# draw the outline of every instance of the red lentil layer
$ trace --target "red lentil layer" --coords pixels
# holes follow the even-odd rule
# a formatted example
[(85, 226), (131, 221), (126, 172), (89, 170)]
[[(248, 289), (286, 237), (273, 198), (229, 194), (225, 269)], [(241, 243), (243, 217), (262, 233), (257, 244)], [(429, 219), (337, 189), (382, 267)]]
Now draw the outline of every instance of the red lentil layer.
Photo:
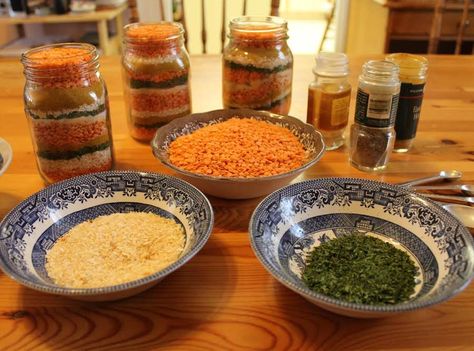
[(173, 79), (188, 74), (188, 70), (183, 69), (178, 71), (173, 70), (165, 71), (161, 71), (155, 74), (150, 74), (138, 73), (131, 70), (127, 70), (127, 73), (130, 78), (136, 80), (156, 82), (157, 83)]
[(44, 87), (56, 88), (55, 87), (63, 88), (80, 86), (84, 86), (86, 83), (98, 80), (97, 76), (90, 70), (84, 67), (94, 59), (93, 54), (88, 50), (80, 48), (68, 47), (53, 47), (30, 53), (27, 57), (29, 67), (36, 70), (41, 71), (41, 75), (34, 79), (35, 83), (39, 84)]
[(134, 126), (131, 127), (130, 132), (133, 138), (137, 139), (138, 140), (151, 140), (154, 136), (158, 128), (150, 128), (138, 127), (134, 125)]
[(238, 46), (243, 47), (268, 48), (273, 48), (286, 40), (286, 34), (281, 31), (263, 31), (271, 29), (267, 26), (250, 26), (245, 28), (245, 32), (238, 31), (232, 32), (234, 41)]
[(232, 118), (224, 122), (204, 127), (188, 135), (181, 136), (171, 143), (169, 149), (169, 158), (171, 163), (180, 168), (195, 173), (214, 176), (246, 178), (268, 176), (284, 173), (303, 165), (306, 159), (306, 153), (303, 146), (291, 131), (283, 127), (250, 118)]
[(152, 24), (132, 26), (127, 29), (125, 34), (126, 38), (131, 44), (133, 53), (140, 56), (150, 57), (151, 56), (173, 54), (179, 54), (180, 50), (180, 29), (178, 26), (168, 23), (163, 23), (161, 24)]
[(61, 120), (57, 121), (52, 120), (42, 121), (38, 121), (32, 120), (34, 137), (41, 146), (48, 150), (58, 150), (56, 149), (71, 150), (77, 149), (87, 145), (87, 143), (101, 136), (108, 135), (107, 125), (104, 116), (103, 120), (95, 121), (87, 123), (69, 123)]
[(228, 67), (224, 66), (223, 70), (224, 80), (234, 82), (238, 84), (249, 84), (255, 81), (266, 79), (268, 77), (268, 73), (258, 72), (248, 70), (244, 69), (232, 69)]
[(189, 91), (186, 86), (186, 89), (181, 89), (174, 92), (169, 92), (168, 89), (162, 89), (160, 93), (158, 88), (154, 91), (142, 91), (139, 89), (133, 92), (130, 97), (130, 105), (132, 110), (141, 111), (154, 111), (158, 112), (181, 107), (190, 104), (190, 100)]
[(90, 62), (93, 56), (89, 50), (71, 47), (54, 47), (52, 48), (48, 48), (28, 54), (28, 59), (32, 60), (31, 65), (32, 67), (44, 70), (52, 69), (71, 70), (72, 73), (72, 67), (80, 67), (89, 62)]

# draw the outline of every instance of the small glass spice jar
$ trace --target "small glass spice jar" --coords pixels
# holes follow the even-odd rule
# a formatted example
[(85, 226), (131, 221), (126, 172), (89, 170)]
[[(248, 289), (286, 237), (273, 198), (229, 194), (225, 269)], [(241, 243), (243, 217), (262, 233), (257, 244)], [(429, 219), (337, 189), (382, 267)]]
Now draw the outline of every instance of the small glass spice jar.
[(364, 171), (376, 171), (384, 169), (387, 164), (394, 145), (395, 135), (394, 126), (398, 103), (400, 89), (399, 70), (398, 66), (388, 61), (369, 61), (363, 64), (362, 73), (359, 77), (355, 116), (355, 122), (351, 127), (350, 163), (357, 168)]
[(24, 92), (25, 113), (28, 120), (39, 173), (47, 183), (51, 183), (87, 173), (110, 170), (113, 166), (113, 152), (111, 127), (106, 86), (98, 70), (99, 66), (97, 49), (90, 44), (64, 43), (39, 47), (28, 51), (22, 55), (21, 60), (23, 64), (26, 81)]
[(398, 65), (400, 70), (399, 76), (401, 83), (400, 97), (395, 124), (396, 138), (394, 148), (394, 152), (407, 152), (411, 147), (415, 138), (423, 99), (428, 63), (427, 59), (421, 56), (417, 55), (402, 53), (395, 53), (387, 56), (386, 60), (394, 63)]
[(190, 72), (189, 56), (184, 46), (184, 30), (181, 24), (172, 22), (160, 22), (147, 24), (137, 23), (130, 24), (124, 27), (124, 46), (122, 58), (125, 100), (129, 129), (132, 137), (140, 141), (147, 142), (152, 139), (157, 129), (174, 119), (191, 113), (191, 95), (189, 78)]
[(344, 142), (343, 134), (348, 122), (351, 88), (347, 78), (349, 73), (347, 56), (342, 53), (320, 53), (316, 58), (316, 64), (313, 70), (316, 79), (308, 86), (308, 96), (307, 123), (311, 124), (322, 133), (326, 146), (327, 151), (339, 148)]
[(265, 110), (280, 114), (287, 115), (290, 110), (293, 68), (293, 57), (287, 42), (287, 22), (279, 17), (252, 17), (244, 16), (231, 20), (230, 27), (229, 41), (223, 52), (223, 102), (224, 108), (248, 108), (258, 110)]

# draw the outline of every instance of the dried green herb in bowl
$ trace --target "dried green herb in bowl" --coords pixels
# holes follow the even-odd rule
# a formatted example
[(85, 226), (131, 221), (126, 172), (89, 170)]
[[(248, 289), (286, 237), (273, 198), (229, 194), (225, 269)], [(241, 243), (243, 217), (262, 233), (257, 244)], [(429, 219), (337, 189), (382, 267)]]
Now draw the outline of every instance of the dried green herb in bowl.
[(352, 234), (331, 240), (315, 248), (308, 257), (302, 277), (306, 285), (314, 291), (331, 297), (349, 302), (374, 305), (389, 304), (394, 304), (408, 300), (414, 292), (415, 282), (416, 266), (407, 253), (377, 238), (360, 234)]

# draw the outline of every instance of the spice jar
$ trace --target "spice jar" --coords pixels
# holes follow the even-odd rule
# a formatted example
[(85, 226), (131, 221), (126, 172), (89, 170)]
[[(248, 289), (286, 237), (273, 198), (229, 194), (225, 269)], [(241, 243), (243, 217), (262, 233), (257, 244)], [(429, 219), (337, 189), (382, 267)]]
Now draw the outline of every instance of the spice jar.
[(191, 113), (191, 96), (189, 80), (190, 66), (188, 54), (184, 46), (184, 30), (181, 24), (170, 22), (161, 22), (151, 24), (133, 23), (124, 27), (124, 50), (122, 56), (125, 100), (130, 134), (137, 140), (147, 142), (152, 139), (157, 129), (174, 119)]
[(376, 171), (385, 168), (387, 164), (392, 151), (395, 138), (394, 126), (400, 90), (399, 69), (397, 65), (387, 61), (369, 61), (363, 64), (362, 73), (359, 77), (355, 116), (355, 122), (351, 127), (351, 139), (350, 160), (353, 166), (364, 171)]
[(113, 164), (112, 138), (106, 86), (98, 70), (99, 66), (97, 49), (93, 46), (88, 44), (65, 43), (45, 46), (32, 49), (23, 54), (21, 58), (26, 79), (24, 94), (25, 112), (28, 120), (39, 172), (45, 181), (49, 183), (87, 173), (110, 170)]
[(426, 58), (417, 55), (402, 53), (396, 53), (387, 56), (385, 59), (398, 65), (400, 70), (399, 76), (401, 83), (400, 96), (395, 124), (396, 138), (394, 148), (394, 152), (407, 152), (411, 147), (416, 134), (421, 108), (424, 92), (424, 88), (426, 80), (426, 73), (428, 66), (428, 62)]
[(234, 18), (230, 23), (229, 42), (224, 50), (223, 59), (223, 102), (224, 108), (248, 108), (258, 110), (265, 110), (284, 115), (288, 114), (290, 108), (293, 68), (293, 57), (287, 42), (287, 22), (279, 17), (245, 17)]
[(349, 72), (348, 67), (348, 60), (346, 55), (341, 53), (320, 53), (316, 58), (316, 64), (313, 70), (316, 79), (309, 85), (308, 94), (307, 123), (311, 124), (322, 133), (327, 150), (338, 149), (344, 142), (343, 134), (348, 122), (351, 88), (347, 78)]

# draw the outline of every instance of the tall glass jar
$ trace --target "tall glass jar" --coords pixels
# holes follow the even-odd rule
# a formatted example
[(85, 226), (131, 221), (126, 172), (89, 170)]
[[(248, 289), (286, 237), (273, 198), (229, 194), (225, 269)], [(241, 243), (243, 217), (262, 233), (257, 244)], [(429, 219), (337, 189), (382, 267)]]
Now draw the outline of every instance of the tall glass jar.
[(348, 122), (351, 88), (347, 78), (349, 73), (347, 55), (340, 53), (319, 53), (316, 59), (316, 64), (313, 71), (315, 77), (313, 82), (308, 86), (308, 98), (307, 123), (311, 124), (322, 133), (327, 150), (331, 150), (339, 148), (344, 142), (343, 134)]
[(287, 22), (279, 17), (252, 17), (244, 16), (231, 20), (230, 27), (229, 41), (224, 50), (223, 59), (223, 102), (224, 108), (248, 108), (258, 110), (266, 110), (280, 114), (287, 115), (290, 110), (293, 67), (293, 57), (287, 42)]
[(124, 26), (124, 46), (122, 59), (123, 67), (124, 92), (129, 129), (132, 137), (140, 141), (148, 142), (152, 139), (157, 129), (174, 119), (191, 113), (191, 96), (189, 79), (190, 69), (189, 57), (184, 45), (184, 30), (181, 24), (172, 22), (161, 22), (149, 24), (135, 23)]
[(88, 44), (70, 43), (43, 46), (32, 49), (23, 54), (21, 58), (26, 79), (24, 94), (25, 112), (28, 120), (39, 172), (47, 184), (75, 176), (93, 172), (110, 170), (113, 166), (113, 155), (112, 138), (107, 89), (99, 71), (98, 53), (95, 47)]
[(394, 126), (400, 90), (399, 71), (398, 66), (388, 61), (369, 61), (363, 64), (362, 73), (359, 77), (355, 116), (355, 122), (351, 127), (351, 139), (350, 160), (353, 166), (364, 171), (376, 171), (384, 169), (387, 164), (394, 145), (395, 135)]
[(394, 148), (394, 152), (407, 152), (411, 147), (415, 138), (422, 104), (426, 79), (426, 74), (428, 67), (428, 60), (424, 57), (417, 55), (402, 53), (395, 53), (387, 56), (385, 59), (398, 65), (400, 69), (399, 77), (401, 82), (401, 86), (400, 97), (395, 124), (396, 138)]

